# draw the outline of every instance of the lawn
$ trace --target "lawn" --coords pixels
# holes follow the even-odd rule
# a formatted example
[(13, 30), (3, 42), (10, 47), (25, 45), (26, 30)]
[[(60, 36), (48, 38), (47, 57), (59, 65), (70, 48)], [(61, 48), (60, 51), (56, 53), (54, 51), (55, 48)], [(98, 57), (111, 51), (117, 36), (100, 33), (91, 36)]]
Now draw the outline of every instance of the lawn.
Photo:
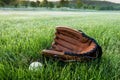
[[(45, 12), (37, 11), (0, 11), (0, 80), (119, 80), (120, 78), (120, 16), (119, 12), (106, 11), (90, 12), (73, 12), (67, 11), (69, 12), (57, 11), (43, 11)], [(49, 49), (53, 40), (54, 36), (55, 28), (57, 26), (66, 26), (70, 27), (74, 29), (81, 30), (93, 38), (96, 39), (102, 48), (103, 53), (102, 57), (100, 61), (97, 60), (89, 62), (79, 62), (61, 63), (57, 61), (47, 60), (45, 58), (43, 59), (45, 63), (42, 69), (40, 69), (36, 71), (30, 71), (28, 68), (31, 62), (36, 61), (41, 61), (42, 56), (41, 54), (41, 50), (45, 49)]]

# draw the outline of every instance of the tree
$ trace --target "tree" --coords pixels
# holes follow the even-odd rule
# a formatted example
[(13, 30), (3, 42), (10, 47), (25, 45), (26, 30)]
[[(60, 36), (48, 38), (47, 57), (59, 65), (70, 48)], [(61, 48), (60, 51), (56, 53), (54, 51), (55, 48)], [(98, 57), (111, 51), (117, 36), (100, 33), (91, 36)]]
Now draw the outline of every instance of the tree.
[(11, 6), (18, 7), (18, 6), (20, 2), (20, 0), (0, 0), (0, 2), (4, 3), (4, 5)]
[(39, 7), (40, 5), (40, 1), (38, 0), (36, 2), (36, 6)]
[(48, 1), (47, 0), (43, 0), (41, 3), (41, 6), (44, 7), (48, 7)]
[(81, 0), (76, 0), (76, 4), (75, 7), (77, 8), (81, 8), (83, 6), (83, 2), (82, 4)]
[(4, 7), (5, 5), (5, 3), (0, 0), (0, 7)]
[(68, 7), (69, 5), (69, 0), (66, 0), (65, 3), (65, 5), (63, 6)]
[(62, 7), (68, 7), (69, 3), (69, 0), (60, 0), (59, 2), (59, 6)]
[(12, 6), (17, 7), (20, 5), (20, 0), (15, 0), (9, 3), (11, 4), (8, 5)]
[(31, 8), (32, 7), (37, 7), (36, 2), (32, 1), (30, 3)]
[(7, 5), (8, 5), (13, 2), (18, 1), (16, 0), (0, 0), (3, 2)]
[(27, 8), (29, 5), (30, 7), (30, 2), (28, 1), (20, 1), (20, 6), (23, 6)]
[(48, 2), (48, 5), (47, 6), (51, 8), (55, 7), (54, 6), (53, 2)]

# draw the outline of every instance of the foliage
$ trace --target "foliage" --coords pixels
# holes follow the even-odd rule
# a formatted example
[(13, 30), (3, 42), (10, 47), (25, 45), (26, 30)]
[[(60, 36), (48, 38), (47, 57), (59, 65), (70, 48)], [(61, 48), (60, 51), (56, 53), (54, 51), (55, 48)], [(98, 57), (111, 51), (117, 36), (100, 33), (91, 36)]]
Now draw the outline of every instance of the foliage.
[(4, 2), (0, 0), (0, 7), (4, 7), (5, 5), (5, 3)]
[(40, 5), (40, 1), (38, 0), (36, 2), (36, 6), (39, 7)]
[(48, 2), (48, 5), (47, 6), (51, 8), (54, 8), (54, 6), (53, 2)]
[(41, 7), (48, 7), (48, 1), (47, 0), (43, 0), (41, 3)]
[(28, 1), (20, 1), (20, 6), (22, 6), (26, 7), (30, 6), (30, 2)]
[(83, 2), (82, 4), (81, 0), (76, 0), (76, 4), (75, 7), (77, 8), (81, 8), (83, 6)]
[(3, 2), (8, 5), (12, 2), (16, 1), (14, 0), (0, 0), (2, 2)]
[[(60, 12), (57, 14), (53, 13), (45, 12), (45, 14), (41, 14), (37, 11), (30, 12), (20, 11), (16, 11), (15, 10), (13, 14), (1, 14), (5, 11), (1, 11), (0, 13), (0, 67), (0, 80), (81, 80), (119, 80), (120, 78), (120, 47), (120, 16), (119, 12), (101, 12), (103, 11), (97, 12)], [(41, 54), (41, 50), (44, 49), (49, 49), (52, 43), (54, 37), (55, 27), (56, 26), (62, 26), (60, 25), (68, 26), (72, 26), (70, 27), (79, 30), (81, 30), (90, 36), (96, 39), (97, 41), (101, 46), (103, 50), (103, 54), (101, 60), (99, 61), (97, 60), (89, 62), (81, 62), (61, 63), (56, 61), (48, 60), (45, 58), (43, 59), (44, 63), (44, 64), (43, 68), (38, 70), (39, 71), (32, 71), (28, 70), (29, 64), (34, 61), (41, 61), (42, 56)]]
[(32, 1), (30, 3), (31, 8), (32, 7), (37, 7), (38, 5), (36, 2)]
[(69, 3), (69, 0), (60, 0), (59, 2), (59, 6), (62, 7), (68, 7)]

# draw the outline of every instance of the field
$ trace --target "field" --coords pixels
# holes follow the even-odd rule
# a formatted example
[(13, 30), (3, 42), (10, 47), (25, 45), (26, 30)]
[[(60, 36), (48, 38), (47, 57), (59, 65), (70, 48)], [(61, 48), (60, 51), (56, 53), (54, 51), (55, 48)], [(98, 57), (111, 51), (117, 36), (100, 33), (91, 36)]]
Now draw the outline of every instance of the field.
[[(57, 11), (43, 11), (45, 12), (37, 11), (0, 11), (0, 80), (120, 80), (120, 27), (120, 12), (106, 12), (108, 11), (101, 12), (103, 11), (95, 12), (73, 12), (67, 11), (69, 12)], [(28, 70), (29, 64), (34, 61), (41, 61), (42, 56), (41, 54), (41, 50), (45, 49), (49, 49), (53, 40), (54, 36), (55, 28), (57, 26), (68, 26), (74, 29), (81, 30), (90, 36), (94, 38), (95, 38), (102, 48), (103, 53), (102, 57), (100, 61), (97, 60), (89, 62), (80, 62), (62, 63), (55, 61), (43, 59), (46, 65), (43, 66), (43, 68), (36, 71), (32, 71)]]

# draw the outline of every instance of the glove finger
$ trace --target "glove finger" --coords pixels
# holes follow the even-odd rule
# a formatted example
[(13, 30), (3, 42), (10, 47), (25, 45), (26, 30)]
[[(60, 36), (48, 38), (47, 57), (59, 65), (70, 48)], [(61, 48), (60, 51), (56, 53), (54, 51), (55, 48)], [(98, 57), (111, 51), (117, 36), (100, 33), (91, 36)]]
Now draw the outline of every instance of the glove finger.
[(58, 38), (59, 38), (68, 42), (75, 45), (78, 45), (83, 44), (81, 42), (71, 37), (61, 34), (55, 33), (57, 39)]
[(43, 54), (54, 55), (64, 56), (65, 55), (64, 52), (60, 52), (51, 50), (42, 50), (42, 52)]
[(71, 50), (71, 51), (76, 50), (77, 46), (63, 40), (59, 39), (54, 39), (56, 45), (60, 45), (67, 48)]
[[(72, 34), (68, 32), (63, 32), (61, 31), (57, 33), (62, 34), (72, 38), (77, 40), (82, 43), (86, 43), (89, 39), (87, 37), (83, 37), (82, 35), (82, 37), (80, 36), (81, 34), (78, 35)], [(78, 36), (80, 37), (77, 37)]]
[(53, 50), (64, 52), (71, 52), (71, 50), (67, 48), (60, 45), (57, 45), (53, 44), (52, 47)]
[(60, 34), (60, 33), (73, 38), (78, 40), (84, 43), (87, 42), (88, 38), (87, 38), (82, 35), (83, 33), (69, 28), (63, 27), (57, 27), (56, 30), (59, 34)]
[[(84, 37), (86, 40), (85, 41), (80, 41), (83, 40), (82, 38), (79, 39), (79, 38), (75, 37), (75, 36), (70, 36), (70, 33), (68, 34), (68, 33), (62, 32), (65, 33), (65, 34), (58, 34), (57, 32), (56, 35), (58, 35), (58, 36), (56, 36), (56, 38), (59, 38), (59, 37), (62, 39), (66, 40), (67, 42), (74, 43), (74, 45), (78, 45), (79, 47), (82, 47), (85, 46), (86, 47), (86, 46), (89, 46), (90, 43), (89, 42), (91, 42), (91, 40), (88, 38), (87, 37)], [(61, 38), (61, 35), (67, 36), (67, 37), (63, 37)], [(67, 34), (67, 35), (65, 35), (65, 34)], [(67, 38), (67, 37), (69, 37)], [(59, 35), (60, 35), (60, 36)], [(73, 41), (72, 41), (73, 40)], [(75, 42), (75, 43), (74, 43)]]
[[(68, 50), (69, 50), (73, 52), (74, 51), (75, 52), (79, 51), (77, 52), (80, 52), (90, 46), (88, 45), (91, 45), (92, 41), (90, 40), (86, 43), (77, 42), (76, 44), (71, 44), (71, 43), (60, 38), (56, 38), (54, 39), (56, 43), (59, 43), (57, 45), (63, 46), (62, 47), (60, 50), (63, 50), (64, 52), (63, 47), (66, 48), (68, 52)], [(58, 49), (56, 50), (59, 50), (59, 46), (58, 48), (57, 46)], [(66, 40), (68, 40), (67, 37)], [(71, 42), (74, 43), (74, 42), (75, 41)], [(64, 38), (65, 38), (65, 37), (64, 36)], [(70, 40), (69, 39), (69, 41), (70, 41)], [(78, 46), (79, 46), (79, 47), (78, 48)]]
[(66, 35), (55, 33), (56, 37), (56, 39), (60, 39), (59, 38), (68, 42), (72, 44), (80, 46), (89, 45), (91, 41), (92, 40), (87, 40), (87, 43), (83, 43), (71, 37), (66, 36)]
[(75, 59), (75, 56), (73, 56), (65, 55), (64, 52), (62, 52), (51, 50), (42, 50), (42, 53), (49, 57), (49, 56), (54, 55), (56, 55), (62, 58), (64, 59), (62, 60), (71, 60)]

